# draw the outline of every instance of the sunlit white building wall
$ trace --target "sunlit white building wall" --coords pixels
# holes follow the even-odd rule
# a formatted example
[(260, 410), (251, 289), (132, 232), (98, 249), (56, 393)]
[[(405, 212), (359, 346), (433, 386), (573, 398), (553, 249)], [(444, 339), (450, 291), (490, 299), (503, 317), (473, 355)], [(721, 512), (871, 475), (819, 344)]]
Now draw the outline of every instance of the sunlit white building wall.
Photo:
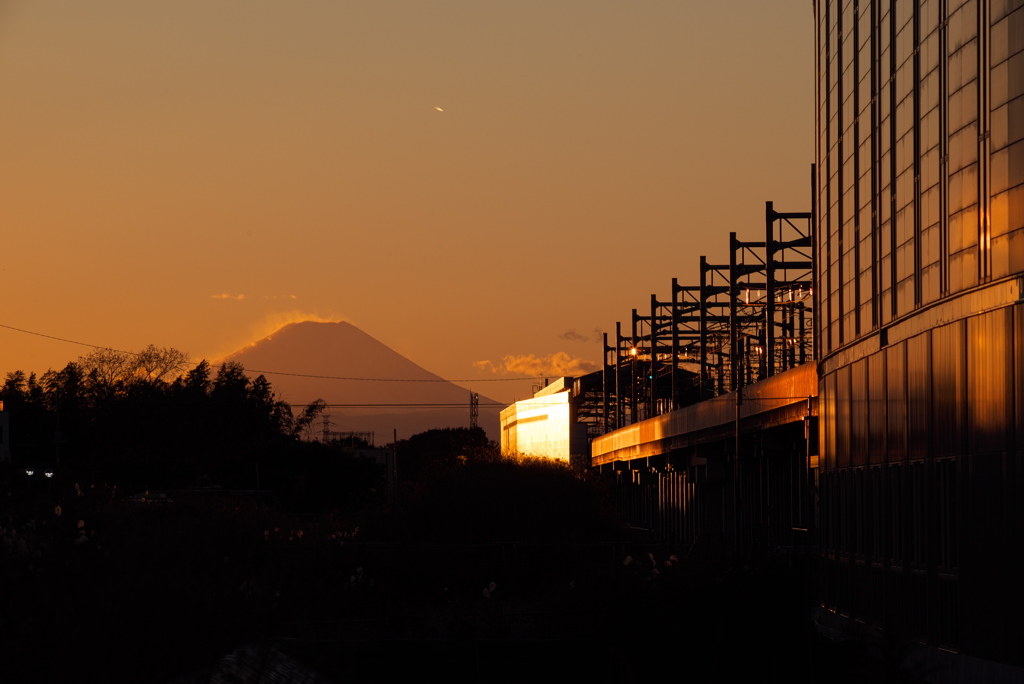
[(569, 462), (573, 456), (587, 455), (589, 449), (585, 425), (576, 422), (572, 390), (572, 378), (561, 378), (536, 393), (533, 398), (519, 401), (505, 409), (500, 413), (501, 435), (501, 446), (503, 453), (515, 453), (548, 458)]

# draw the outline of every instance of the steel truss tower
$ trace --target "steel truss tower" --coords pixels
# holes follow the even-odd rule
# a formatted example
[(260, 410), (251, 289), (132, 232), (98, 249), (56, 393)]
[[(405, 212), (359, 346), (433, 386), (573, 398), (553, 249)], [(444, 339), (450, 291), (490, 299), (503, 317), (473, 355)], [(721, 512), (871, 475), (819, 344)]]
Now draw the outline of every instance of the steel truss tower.
[(717, 265), (700, 256), (700, 284), (684, 286), (673, 279), (670, 299), (662, 300), (652, 293), (648, 311), (633, 309), (627, 335), (621, 322), (616, 324), (614, 345), (605, 333), (603, 349), (604, 377), (603, 424), (608, 431), (721, 394), (730, 392), (813, 359), (813, 297), (812, 212), (777, 212), (772, 202), (766, 202), (764, 240), (743, 242), (730, 232), (729, 262)]

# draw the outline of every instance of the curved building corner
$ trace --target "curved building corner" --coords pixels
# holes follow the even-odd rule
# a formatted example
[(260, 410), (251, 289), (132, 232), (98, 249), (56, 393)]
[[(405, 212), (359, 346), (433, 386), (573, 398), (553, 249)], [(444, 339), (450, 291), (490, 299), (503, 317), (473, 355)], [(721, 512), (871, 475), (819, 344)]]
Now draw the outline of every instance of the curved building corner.
[(817, 81), (816, 287), (820, 385), (820, 481), (823, 606), (836, 621), (885, 631), (933, 648), (939, 668), (954, 667), (942, 654), (958, 654), (952, 679), (978, 680), (1024, 666), (1024, 627), (1014, 609), (1024, 604), (1024, 588), (1014, 575), (1024, 560), (1017, 529), (1024, 518), (1024, 80), (1024, 4), (1007, 0), (819, 0), (815, 1)]

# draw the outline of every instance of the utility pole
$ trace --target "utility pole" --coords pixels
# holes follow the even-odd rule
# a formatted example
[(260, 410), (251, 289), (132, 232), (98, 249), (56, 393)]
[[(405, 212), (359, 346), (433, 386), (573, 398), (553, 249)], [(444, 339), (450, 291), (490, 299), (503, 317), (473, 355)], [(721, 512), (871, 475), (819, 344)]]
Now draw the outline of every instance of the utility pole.
[(331, 435), (330, 426), (331, 426), (330, 415), (325, 413), (322, 416), (322, 442), (325, 444), (329, 443)]

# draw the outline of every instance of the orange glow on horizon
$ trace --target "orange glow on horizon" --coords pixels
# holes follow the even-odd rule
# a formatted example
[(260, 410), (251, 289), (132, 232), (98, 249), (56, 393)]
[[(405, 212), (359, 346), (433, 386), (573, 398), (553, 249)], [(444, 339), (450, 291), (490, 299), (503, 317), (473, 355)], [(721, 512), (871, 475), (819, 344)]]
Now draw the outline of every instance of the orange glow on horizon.
[[(494, 377), (478, 359), (552, 375), (578, 375), (600, 368), (601, 336), (651, 292), (665, 294), (669, 280), (697, 281), (695, 254), (725, 255), (727, 233), (709, 226), (735, 226), (745, 240), (764, 232), (764, 200), (788, 212), (809, 210), (807, 171), (814, 154), (814, 107), (767, 108), (751, 120), (750, 107), (763, 101), (810, 102), (814, 93), (813, 14), (801, 3), (744, 3), (742, 13), (709, 3), (487, 3), (343, 3), (251, 3), (242, 26), (229, 4), (186, 1), (163, 6), (122, 0), (10, 2), (0, 14), (0, 86), (6, 96), (0, 117), (0, 193), (8, 258), (0, 274), (6, 304), (0, 323), (48, 336), (121, 349), (172, 347), (209, 360), (222, 358), (296, 321), (348, 322), (443, 378)], [(0, 372), (60, 369), (86, 348), (54, 339), (0, 330)], [(629, 242), (613, 247), (605, 236), (629, 236)]]

